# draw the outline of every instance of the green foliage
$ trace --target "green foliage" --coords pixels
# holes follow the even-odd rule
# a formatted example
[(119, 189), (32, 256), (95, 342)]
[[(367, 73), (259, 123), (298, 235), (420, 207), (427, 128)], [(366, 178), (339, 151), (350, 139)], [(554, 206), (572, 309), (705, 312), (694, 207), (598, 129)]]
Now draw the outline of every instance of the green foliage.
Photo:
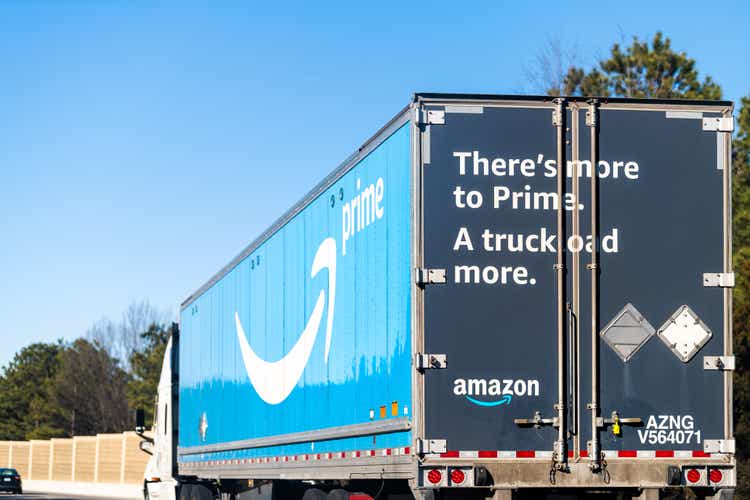
[(32, 344), (19, 351), (0, 377), (0, 440), (45, 439), (55, 437), (125, 431), (133, 428), (132, 409), (143, 407), (149, 420), (153, 418), (153, 403), (156, 393), (164, 352), (170, 333), (164, 325), (153, 324), (139, 335), (144, 344), (130, 355), (129, 364), (133, 372), (129, 373), (122, 368), (122, 363), (97, 342), (80, 338), (70, 343)]
[(0, 440), (19, 440), (60, 436), (65, 432), (58, 426), (59, 421), (56, 407), (49, 401), (48, 393), (59, 365), (59, 354), (64, 347), (60, 340), (56, 343), (35, 343), (21, 349), (5, 369), (0, 379)]
[(734, 394), (735, 434), (738, 464), (738, 486), (736, 499), (750, 499), (750, 95), (742, 98), (737, 123), (737, 133), (733, 141), (733, 238), (734, 260), (733, 265), (736, 278), (736, 285), (733, 296), (733, 314), (734, 346), (737, 368), (734, 374)]
[(59, 365), (49, 392), (50, 400), (55, 403), (68, 435), (87, 435), (110, 432), (121, 432), (129, 429), (131, 425), (125, 390), (130, 376), (119, 366), (119, 361), (109, 355), (105, 349), (96, 344), (79, 338), (59, 353)]
[(130, 356), (130, 363), (132, 371), (132, 379), (127, 386), (127, 394), (128, 402), (131, 408), (143, 408), (145, 413), (147, 427), (152, 425), (154, 414), (154, 400), (156, 396), (163, 358), (170, 333), (164, 325), (152, 324), (146, 332), (142, 333), (141, 337), (145, 342), (143, 349), (136, 351)]
[(658, 31), (650, 44), (635, 37), (631, 45), (623, 49), (618, 43), (614, 44), (608, 58), (599, 62), (598, 67), (588, 72), (578, 67), (570, 67), (565, 76), (562, 89), (550, 89), (549, 94), (558, 95), (561, 91), (566, 95), (601, 96), (647, 98), (720, 99), (722, 94), (721, 87), (708, 76), (701, 81), (694, 61), (683, 52), (678, 53), (671, 48), (671, 40)]
[(750, 247), (750, 95), (742, 98), (737, 120), (737, 133), (733, 141), (733, 206), (734, 210), (733, 223), (733, 237), (735, 249)]

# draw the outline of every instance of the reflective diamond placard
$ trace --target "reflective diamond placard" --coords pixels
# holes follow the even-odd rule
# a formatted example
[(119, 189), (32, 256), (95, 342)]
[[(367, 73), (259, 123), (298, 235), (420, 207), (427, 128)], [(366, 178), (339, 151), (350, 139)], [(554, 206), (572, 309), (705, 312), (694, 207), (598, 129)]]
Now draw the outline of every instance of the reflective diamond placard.
[(672, 352), (683, 362), (688, 362), (706, 343), (712, 337), (712, 332), (689, 306), (683, 304), (661, 327), (657, 333), (659, 337)]
[(604, 340), (624, 362), (628, 362), (632, 357), (653, 335), (655, 331), (653, 326), (648, 322), (632, 304), (627, 303), (602, 330), (600, 334)]

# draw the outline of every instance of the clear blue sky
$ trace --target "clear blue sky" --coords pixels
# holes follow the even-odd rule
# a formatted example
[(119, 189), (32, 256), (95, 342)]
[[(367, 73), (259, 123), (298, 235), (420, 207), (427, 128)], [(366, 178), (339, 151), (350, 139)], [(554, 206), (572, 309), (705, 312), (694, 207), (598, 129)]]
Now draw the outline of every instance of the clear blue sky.
[(0, 365), (5, 365), (17, 349), (33, 341), (77, 337), (100, 317), (117, 318), (129, 302), (145, 299), (176, 314), (181, 302), (396, 112), (415, 91), (515, 93), (537, 91), (525, 74), (550, 38), (577, 49), (579, 63), (590, 64), (623, 36), (649, 36), (660, 29), (673, 39), (673, 45), (696, 59), (701, 74), (710, 74), (723, 86), (726, 98), (736, 100), (750, 92), (750, 2), (631, 1), (605, 7), (601, 2), (490, 2), (206, 2), (7, 0), (0, 3), (0, 346)]

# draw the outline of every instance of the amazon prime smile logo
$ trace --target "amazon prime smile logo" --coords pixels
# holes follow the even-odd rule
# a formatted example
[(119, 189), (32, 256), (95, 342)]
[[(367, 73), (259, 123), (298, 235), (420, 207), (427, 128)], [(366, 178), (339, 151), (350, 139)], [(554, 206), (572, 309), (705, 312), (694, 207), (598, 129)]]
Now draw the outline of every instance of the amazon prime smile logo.
[[(238, 313), (235, 312), (236, 332), (245, 368), (251, 383), (261, 399), (269, 404), (280, 404), (287, 398), (299, 381), (307, 365), (317, 338), (326, 300), (326, 290), (321, 290), (306, 324), (296, 343), (283, 358), (273, 362), (266, 361), (258, 356), (249, 344)], [(310, 277), (314, 278), (324, 267), (328, 269), (328, 298), (324, 361), (328, 362), (335, 304), (336, 280), (336, 241), (329, 237), (320, 244), (314, 257)]]
[(493, 407), (503, 405), (510, 405), (514, 397), (535, 396), (539, 396), (539, 380), (507, 379), (480, 379), (476, 378), (466, 379), (460, 378), (454, 380), (453, 394), (457, 396), (462, 396), (468, 401), (473, 404), (484, 407)]

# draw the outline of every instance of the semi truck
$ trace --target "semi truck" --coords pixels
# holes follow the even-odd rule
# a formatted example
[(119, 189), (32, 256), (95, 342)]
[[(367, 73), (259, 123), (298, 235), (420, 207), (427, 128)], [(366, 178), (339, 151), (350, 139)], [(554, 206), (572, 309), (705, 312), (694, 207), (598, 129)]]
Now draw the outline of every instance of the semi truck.
[(736, 482), (732, 411), (732, 331), (731, 138), (733, 127), (732, 102), (420, 93), (327, 177), (181, 304), (179, 326), (174, 324), (159, 383), (152, 437), (142, 447), (152, 455), (144, 476), (145, 499), (405, 499), (571, 497), (590, 492), (649, 499), (690, 489), (701, 498), (732, 498)]

